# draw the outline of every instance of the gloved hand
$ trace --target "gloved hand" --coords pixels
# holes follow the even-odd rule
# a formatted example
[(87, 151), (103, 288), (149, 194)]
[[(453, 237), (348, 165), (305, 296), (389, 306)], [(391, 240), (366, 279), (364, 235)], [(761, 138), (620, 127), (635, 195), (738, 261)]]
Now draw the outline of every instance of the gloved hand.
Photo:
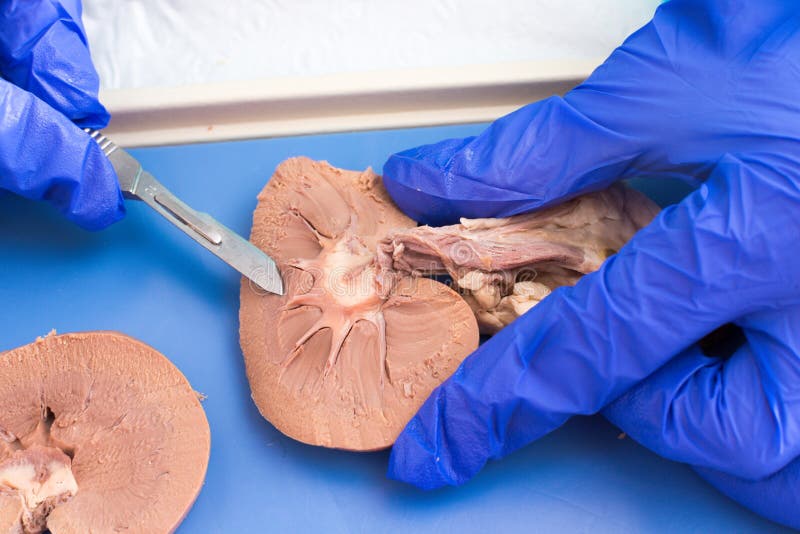
[[(675, 0), (662, 5), (651, 22), (630, 37), (585, 82), (565, 96), (534, 103), (496, 121), (481, 135), (412, 149), (392, 156), (384, 167), (384, 183), (395, 201), (409, 216), (429, 224), (452, 223), (459, 217), (501, 217), (547, 206), (626, 178), (679, 178), (701, 185), (679, 204), (667, 208), (598, 271), (582, 278), (575, 287), (561, 288), (480, 347), (427, 401), (399, 437), (391, 454), (389, 476), (427, 489), (466, 482), (490, 459), (497, 459), (552, 431), (574, 414), (594, 414), (616, 400), (604, 413), (632, 437), (665, 457), (697, 466), (702, 475), (727, 494), (772, 519), (800, 528), (800, 370), (800, 51), (800, 4), (792, 0)], [(697, 341), (727, 322), (740, 326), (745, 339), (728, 358), (704, 355)]]
[(101, 229), (124, 216), (123, 202), (114, 170), (99, 148), (81, 128), (85, 127), (102, 128), (108, 123), (109, 115), (98, 100), (99, 79), (92, 64), (82, 23), (80, 0), (8, 0), (0, 4), (0, 130), (0, 187), (31, 199), (50, 201), (69, 219), (88, 229)]

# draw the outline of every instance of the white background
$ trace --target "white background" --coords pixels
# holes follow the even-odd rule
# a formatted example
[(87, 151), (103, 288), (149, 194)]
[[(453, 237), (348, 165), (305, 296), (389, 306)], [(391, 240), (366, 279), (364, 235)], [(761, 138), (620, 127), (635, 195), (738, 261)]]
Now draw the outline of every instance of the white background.
[(451, 67), (546, 59), (602, 59), (630, 33), (650, 19), (658, 0), (370, 0), (335, 1), (313, 0), (84, 0), (84, 20), (92, 52), (104, 89), (179, 86), (191, 84), (432, 67)]

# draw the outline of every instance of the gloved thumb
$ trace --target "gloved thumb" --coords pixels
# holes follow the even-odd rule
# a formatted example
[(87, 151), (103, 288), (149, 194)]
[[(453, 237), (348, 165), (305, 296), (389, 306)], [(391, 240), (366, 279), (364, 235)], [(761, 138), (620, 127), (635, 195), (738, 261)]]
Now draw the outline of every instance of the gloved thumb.
[(33, 200), (46, 200), (56, 207), (66, 218), (89, 230), (101, 229), (122, 218), (125, 212), (122, 197), (113, 167), (94, 141), (89, 136), (60, 113), (32, 94), (0, 79), (0, 188), (7, 190)]
[[(494, 122), (479, 136), (461, 139), (449, 139), (435, 144), (422, 146), (392, 155), (384, 165), (383, 178), (387, 190), (403, 212), (418, 222), (435, 226), (457, 223), (460, 218), (505, 217), (541, 208), (583, 192), (601, 189), (623, 176), (626, 168), (639, 153), (639, 148), (632, 138), (595, 121), (566, 99), (559, 97), (552, 97), (524, 107)], [(582, 100), (583, 107), (591, 107), (591, 97)]]
[(99, 78), (92, 62), (87, 39), (81, 20), (81, 0), (13, 0), (0, 3), (0, 61), (3, 77), (15, 85), (31, 93), (82, 127), (104, 128), (109, 120), (109, 114), (98, 100)]

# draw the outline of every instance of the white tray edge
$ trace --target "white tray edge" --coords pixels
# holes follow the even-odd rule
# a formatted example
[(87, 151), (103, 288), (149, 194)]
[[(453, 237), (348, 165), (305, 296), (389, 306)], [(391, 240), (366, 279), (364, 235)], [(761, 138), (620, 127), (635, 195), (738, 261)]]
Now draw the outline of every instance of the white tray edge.
[(583, 80), (600, 61), (540, 61), (446, 68), (344, 74), (158, 88), (107, 90), (101, 92), (101, 99), (112, 114), (112, 120), (105, 133), (121, 146), (150, 146), (322, 133), (467, 123), (491, 121), (528, 103), (556, 94), (562, 94)]

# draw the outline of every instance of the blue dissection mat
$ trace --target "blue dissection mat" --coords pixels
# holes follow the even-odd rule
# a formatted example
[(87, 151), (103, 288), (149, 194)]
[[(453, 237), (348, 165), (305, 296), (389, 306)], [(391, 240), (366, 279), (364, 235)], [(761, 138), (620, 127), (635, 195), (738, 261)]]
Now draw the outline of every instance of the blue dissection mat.
[[(388, 452), (357, 454), (311, 447), (286, 438), (261, 417), (251, 400), (238, 341), (239, 275), (143, 205), (128, 202), (128, 218), (106, 231), (90, 234), (63, 221), (51, 208), (7, 195), (0, 197), (0, 351), (16, 347), (50, 331), (118, 330), (145, 341), (170, 358), (185, 374), (195, 389), (207, 395), (204, 405), (211, 426), (212, 448), (206, 483), (197, 501), (179, 530), (180, 534), (254, 532), (501, 532), (778, 532), (783, 529), (754, 515), (713, 490), (685, 466), (662, 459), (628, 439), (618, 439), (619, 431), (599, 417), (578, 418), (536, 443), (487, 468), (466, 486), (427, 494), (385, 478)], [(290, 156), (304, 155), (350, 169), (380, 168), (389, 153), (442, 138), (475, 134), (482, 126), (474, 125), (140, 149), (131, 151), (153, 174), (196, 209), (205, 210), (240, 233), (248, 235), (256, 196), (279, 162)], [(664, 199), (682, 192), (664, 184), (650, 184), (651, 192)]]

